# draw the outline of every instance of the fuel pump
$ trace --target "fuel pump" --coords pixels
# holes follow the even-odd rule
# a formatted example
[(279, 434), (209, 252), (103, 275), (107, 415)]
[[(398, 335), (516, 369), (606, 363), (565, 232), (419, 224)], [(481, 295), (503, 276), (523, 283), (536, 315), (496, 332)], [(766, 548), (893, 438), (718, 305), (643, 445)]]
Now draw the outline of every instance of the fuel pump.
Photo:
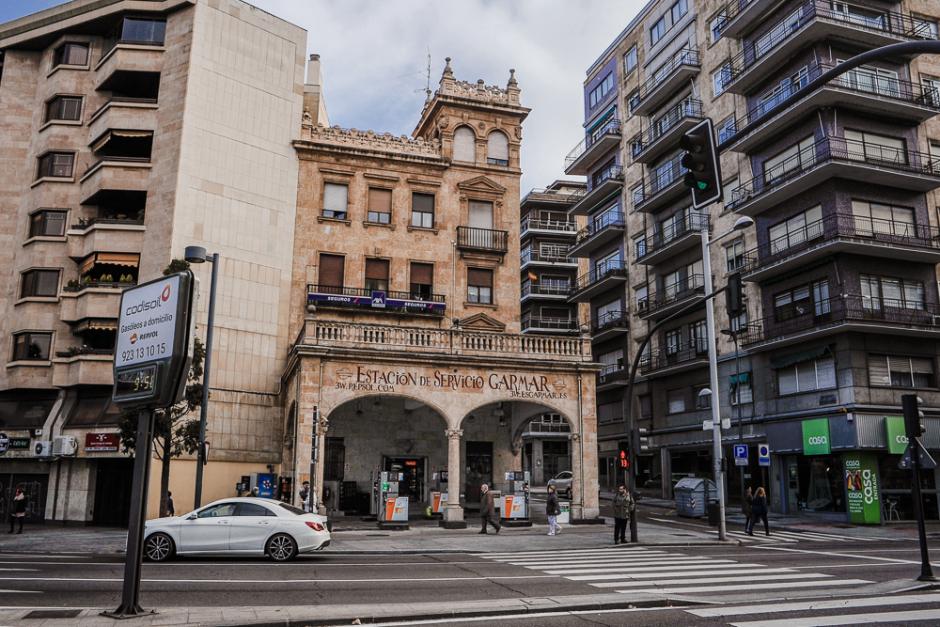
[(431, 515), (435, 517), (442, 517), (444, 508), (448, 500), (448, 471), (443, 469), (434, 474), (434, 488), (431, 492), (431, 506), (430, 504)]
[(408, 529), (409, 500), (407, 496), (399, 496), (399, 482), (404, 479), (403, 473), (397, 472), (382, 471), (379, 476), (377, 511), (378, 515), (377, 519), (379, 528), (384, 529)]
[(511, 527), (528, 527), (532, 525), (529, 515), (529, 485), (531, 477), (529, 471), (512, 471), (506, 473), (507, 487), (507, 492), (503, 497), (503, 506), (501, 510), (501, 524)]

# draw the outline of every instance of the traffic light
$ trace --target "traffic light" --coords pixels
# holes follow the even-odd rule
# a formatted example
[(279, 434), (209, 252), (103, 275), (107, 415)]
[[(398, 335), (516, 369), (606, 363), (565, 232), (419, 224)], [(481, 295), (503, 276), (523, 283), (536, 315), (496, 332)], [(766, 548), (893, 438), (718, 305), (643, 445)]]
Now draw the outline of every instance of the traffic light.
[(630, 461), (629, 442), (625, 441), (620, 441), (618, 444), (618, 456), (617, 465), (620, 470), (625, 471), (630, 468)]
[(744, 310), (743, 297), (743, 286), (740, 272), (735, 272), (728, 275), (728, 279), (726, 291), (726, 305), (729, 314), (735, 315), (740, 313)]
[(722, 189), (720, 165), (714, 139), (713, 123), (710, 118), (705, 118), (684, 134), (680, 140), (680, 146), (686, 152), (681, 159), (681, 165), (688, 170), (684, 178), (684, 184), (692, 190), (693, 208), (701, 209), (722, 198)]
[(638, 453), (649, 451), (649, 444), (648, 429), (641, 427), (637, 428), (638, 438)]
[(913, 444), (914, 438), (920, 437), (924, 431), (924, 415), (919, 407), (922, 401), (917, 395), (911, 394), (906, 394), (902, 396), (902, 406), (906, 435), (909, 442)]

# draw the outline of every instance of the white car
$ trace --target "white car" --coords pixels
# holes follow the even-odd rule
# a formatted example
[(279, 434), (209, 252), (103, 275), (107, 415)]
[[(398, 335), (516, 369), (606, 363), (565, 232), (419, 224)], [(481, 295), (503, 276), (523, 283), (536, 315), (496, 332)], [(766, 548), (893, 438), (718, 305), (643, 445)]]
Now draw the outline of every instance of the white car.
[(327, 547), (331, 540), (326, 517), (303, 511), (291, 505), (274, 500), (251, 497), (240, 497), (216, 501), (186, 515), (154, 519), (146, 522), (144, 534), (144, 555), (148, 560), (158, 562), (165, 561), (176, 555), (266, 555), (275, 561), (287, 561), (302, 553), (320, 550)]
[(572, 471), (562, 471), (548, 481), (548, 486), (554, 486), (558, 495), (564, 495), (565, 497), (570, 499), (572, 495), (571, 487), (573, 476)]

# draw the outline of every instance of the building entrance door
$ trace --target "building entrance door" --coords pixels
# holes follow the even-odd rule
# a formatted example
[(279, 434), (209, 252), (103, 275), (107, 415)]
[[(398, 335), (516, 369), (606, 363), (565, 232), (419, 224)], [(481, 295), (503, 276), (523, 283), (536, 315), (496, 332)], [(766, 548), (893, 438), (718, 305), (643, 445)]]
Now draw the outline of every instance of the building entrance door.
[(428, 502), (425, 496), (426, 476), (426, 457), (386, 457), (384, 464), (386, 471), (402, 474), (402, 479), (399, 483), (399, 496), (408, 496), (411, 504)]
[(97, 525), (126, 527), (129, 519), (133, 470), (133, 458), (126, 459), (101, 459), (96, 461), (95, 497), (94, 498), (93, 523)]
[(481, 486), (484, 482), (493, 488), (493, 442), (479, 442), (467, 441), (466, 446), (466, 474), (465, 493), (467, 503), (480, 504)]

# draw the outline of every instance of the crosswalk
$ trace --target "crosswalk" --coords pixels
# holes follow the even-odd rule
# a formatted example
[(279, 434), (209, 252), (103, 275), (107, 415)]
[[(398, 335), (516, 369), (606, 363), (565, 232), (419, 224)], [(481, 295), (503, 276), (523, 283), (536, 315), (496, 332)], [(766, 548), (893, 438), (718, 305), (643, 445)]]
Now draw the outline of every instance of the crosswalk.
[(697, 557), (677, 552), (641, 547), (612, 547), (599, 549), (579, 549), (485, 554), (488, 559), (562, 577), (613, 592), (630, 593), (646, 593), (658, 595), (747, 592), (849, 587), (872, 583), (868, 580), (853, 578), (840, 578), (833, 575), (788, 568), (778, 568), (752, 562), (741, 562), (725, 557)]
[[(771, 528), (771, 535), (767, 536), (760, 525), (754, 527), (754, 535), (747, 535), (743, 529), (728, 528), (727, 535), (732, 538), (748, 544), (813, 542), (817, 543), (848, 542), (869, 542), (904, 541), (909, 539), (903, 537), (889, 536), (861, 536), (806, 530), (794, 531)], [(675, 525), (679, 521), (668, 519), (651, 517), (652, 521)], [(713, 536), (717, 536), (719, 531), (708, 528), (700, 528), (706, 533)], [(682, 523), (689, 525), (693, 523)]]

